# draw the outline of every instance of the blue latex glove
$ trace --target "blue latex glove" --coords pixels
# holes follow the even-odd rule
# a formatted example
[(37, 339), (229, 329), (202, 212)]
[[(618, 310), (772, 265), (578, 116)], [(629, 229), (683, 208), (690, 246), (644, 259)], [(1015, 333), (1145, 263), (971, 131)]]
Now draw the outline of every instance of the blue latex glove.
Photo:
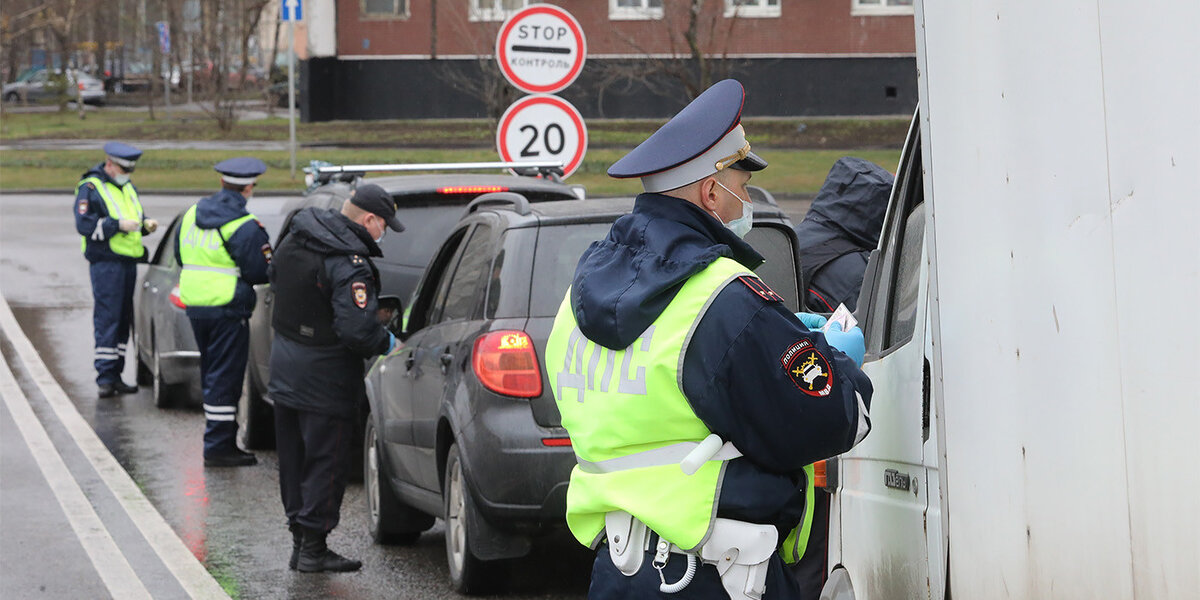
[(834, 322), (825, 334), (827, 343), (850, 357), (861, 367), (863, 363), (865, 351), (864, 337), (862, 331), (856, 326), (847, 331), (843, 332), (840, 323)]
[(389, 344), (387, 352), (384, 354), (391, 354), (393, 350), (395, 350), (397, 346), (397, 339), (395, 335), (389, 332)]
[(811, 331), (818, 330), (826, 324), (827, 318), (816, 314), (803, 312), (798, 312), (794, 315)]

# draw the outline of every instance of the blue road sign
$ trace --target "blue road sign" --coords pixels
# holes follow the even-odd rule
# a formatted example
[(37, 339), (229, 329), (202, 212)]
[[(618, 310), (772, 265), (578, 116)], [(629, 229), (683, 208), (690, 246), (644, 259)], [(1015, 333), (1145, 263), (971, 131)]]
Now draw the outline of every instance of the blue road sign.
[(160, 48), (163, 55), (169, 54), (171, 42), (170, 41), (170, 37), (169, 22), (161, 21), (155, 23), (158, 33)]
[(281, 21), (301, 21), (303, 16), (302, 5), (302, 0), (282, 0)]

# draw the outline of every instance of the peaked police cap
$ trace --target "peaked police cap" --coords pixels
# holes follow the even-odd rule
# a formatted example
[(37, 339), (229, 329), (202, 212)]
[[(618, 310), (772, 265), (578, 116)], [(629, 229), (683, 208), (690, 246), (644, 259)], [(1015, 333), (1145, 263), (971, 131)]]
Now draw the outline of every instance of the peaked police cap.
[(673, 189), (692, 183), (726, 168), (734, 168), (747, 171), (757, 171), (767, 167), (767, 162), (751, 151), (740, 122), (745, 96), (743, 86), (736, 80), (726, 79), (711, 86), (647, 139), (608, 169), (608, 174), (615, 178), (641, 177), (646, 192), (659, 192)]
[(262, 175), (267, 169), (265, 163), (257, 158), (249, 157), (238, 157), (225, 160), (216, 164), (214, 169), (222, 175), (223, 181), (235, 185), (249, 185), (255, 183), (258, 176)]

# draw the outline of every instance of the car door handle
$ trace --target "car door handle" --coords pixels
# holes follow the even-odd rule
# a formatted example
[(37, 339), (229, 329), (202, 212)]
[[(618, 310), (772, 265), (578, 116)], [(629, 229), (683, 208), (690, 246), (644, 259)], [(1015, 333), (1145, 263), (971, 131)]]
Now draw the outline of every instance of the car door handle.
[(404, 363), (406, 370), (412, 370), (415, 360), (413, 353), (409, 353), (409, 355), (405, 358)]
[(446, 373), (454, 358), (454, 355), (450, 353), (443, 353), (440, 357), (441, 369), (444, 375)]

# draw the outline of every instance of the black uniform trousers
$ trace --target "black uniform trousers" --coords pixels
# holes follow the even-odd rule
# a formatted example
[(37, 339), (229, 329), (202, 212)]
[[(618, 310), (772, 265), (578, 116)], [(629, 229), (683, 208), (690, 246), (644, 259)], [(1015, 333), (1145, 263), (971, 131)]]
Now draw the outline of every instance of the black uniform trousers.
[(189, 317), (201, 357), (201, 375), (204, 411), (206, 418), (206, 428), (204, 436), (204, 453), (207, 457), (235, 450), (237, 429), (236, 414), (248, 358), (249, 333), (247, 320), (242, 318), (201, 318)]
[(133, 320), (133, 298), (136, 276), (136, 262), (112, 260), (91, 263), (89, 269), (94, 302), (93, 313), (94, 341), (95, 350), (94, 367), (97, 372), (96, 383), (100, 385), (114, 384), (120, 380), (124, 369), (128, 338)]
[(281, 495), (289, 525), (299, 525), (307, 528), (328, 532), (337, 526), (348, 474), (355, 430), (353, 420), (315, 412), (295, 409), (276, 403), (274, 409)]

